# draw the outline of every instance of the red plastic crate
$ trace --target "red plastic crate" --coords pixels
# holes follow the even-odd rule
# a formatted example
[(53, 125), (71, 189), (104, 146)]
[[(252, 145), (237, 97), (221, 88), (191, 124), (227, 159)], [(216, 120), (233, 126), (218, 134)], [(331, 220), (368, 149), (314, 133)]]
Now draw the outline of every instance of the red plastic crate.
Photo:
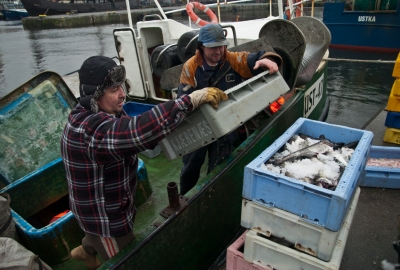
[(226, 266), (226, 270), (271, 270), (273, 269), (268, 267), (268, 268), (248, 262), (249, 261), (244, 260), (243, 255), (244, 246), (246, 234), (247, 234), (248, 230), (246, 230), (235, 242), (228, 247), (227, 251)]

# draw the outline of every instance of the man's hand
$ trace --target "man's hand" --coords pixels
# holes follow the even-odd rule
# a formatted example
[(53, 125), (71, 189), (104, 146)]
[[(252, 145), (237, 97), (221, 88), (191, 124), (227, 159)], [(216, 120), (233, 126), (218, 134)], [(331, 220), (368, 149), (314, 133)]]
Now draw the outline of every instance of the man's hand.
[(255, 65), (253, 69), (255, 70), (259, 68), (259, 67), (263, 67), (270, 70), (270, 74), (272, 74), (278, 71), (278, 67), (276, 63), (269, 59), (265, 58), (256, 61)]
[(200, 90), (197, 90), (188, 95), (189, 96), (193, 105), (194, 109), (205, 103), (210, 103), (210, 105), (216, 109), (218, 108), (218, 105), (221, 100), (227, 100), (228, 98), (227, 94), (220, 90), (220, 89), (213, 87), (207, 87)]

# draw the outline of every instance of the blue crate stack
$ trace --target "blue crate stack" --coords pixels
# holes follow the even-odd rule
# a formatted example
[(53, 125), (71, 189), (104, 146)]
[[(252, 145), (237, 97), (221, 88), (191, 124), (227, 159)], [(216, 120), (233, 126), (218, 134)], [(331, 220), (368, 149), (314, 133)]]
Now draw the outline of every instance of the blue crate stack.
[[(278, 139), (255, 159), (245, 167), (244, 176), (241, 226), (250, 229), (247, 234), (244, 250), (244, 259), (250, 262), (278, 269), (290, 269), (294, 266), (301, 265), (306, 269), (338, 269), (339, 267), (351, 222), (353, 218), (360, 191), (358, 187), (361, 180), (365, 175), (365, 168), (371, 147), (373, 136), (372, 132), (300, 118)], [(294, 135), (300, 133), (317, 138), (323, 133), (328, 140), (338, 143), (342, 142), (347, 143), (359, 141), (357, 146), (344, 172), (341, 177), (338, 185), (334, 191), (326, 189), (266, 170), (263, 165), (271, 157)]]

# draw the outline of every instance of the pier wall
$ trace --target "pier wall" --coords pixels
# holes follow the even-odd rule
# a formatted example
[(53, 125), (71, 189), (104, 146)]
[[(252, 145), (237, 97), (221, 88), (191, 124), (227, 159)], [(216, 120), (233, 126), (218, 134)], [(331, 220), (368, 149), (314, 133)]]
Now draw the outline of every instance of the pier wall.
[[(22, 19), (22, 22), (24, 29), (31, 30), (50, 29), (67, 28), (73, 28), (111, 24), (128, 24), (128, 15), (126, 10), (122, 11), (97, 12), (87, 13), (69, 14), (61, 15), (45, 16), (33, 17), (29, 17)], [(265, 14), (265, 16), (269, 16), (270, 5), (261, 3), (259, 4), (221, 4), (220, 8), (221, 18), (227, 17), (226, 16), (245, 12), (247, 16), (252, 15), (259, 17), (260, 14)], [(161, 15), (157, 8), (148, 8), (144, 9), (131, 9), (131, 14), (133, 25), (138, 21), (143, 20), (144, 16), (156, 14)], [(164, 12), (177, 9), (182, 9), (181, 11), (174, 13), (167, 14), (167, 18), (187, 18), (186, 15), (185, 6), (178, 7), (163, 7)], [(272, 14), (277, 16), (278, 12), (277, 4), (272, 4)], [(196, 10), (196, 13), (202, 18), (206, 18), (203, 12)], [(211, 8), (217, 13), (217, 5)], [(318, 2), (314, 5), (317, 6)]]

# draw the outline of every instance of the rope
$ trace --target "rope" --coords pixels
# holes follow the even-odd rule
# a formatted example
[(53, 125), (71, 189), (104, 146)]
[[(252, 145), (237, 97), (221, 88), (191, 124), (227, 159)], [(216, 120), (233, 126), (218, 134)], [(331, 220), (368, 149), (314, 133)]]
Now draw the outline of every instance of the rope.
[(363, 60), (349, 59), (345, 59), (327, 58), (326, 58), (321, 59), (325, 61), (338, 62), (352, 62), (357, 63), (355, 62), (364, 63), (376, 63), (391, 64), (395, 64), (396, 62), (397, 61), (392, 61), (374, 60)]

